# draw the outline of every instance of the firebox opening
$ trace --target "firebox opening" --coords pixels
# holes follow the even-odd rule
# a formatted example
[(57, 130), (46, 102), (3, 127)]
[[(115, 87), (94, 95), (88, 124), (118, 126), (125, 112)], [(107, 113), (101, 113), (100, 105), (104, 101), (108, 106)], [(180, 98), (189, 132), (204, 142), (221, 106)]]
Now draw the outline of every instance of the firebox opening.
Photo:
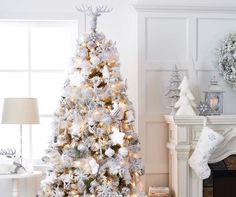
[(225, 159), (216, 163), (213, 163), (209, 164), (209, 166), (211, 170), (211, 176), (203, 181), (203, 197), (236, 197), (236, 155), (231, 155)]
[(235, 197), (236, 195), (236, 170), (221, 170), (217, 171), (213, 171), (213, 177), (214, 175), (213, 184), (213, 189), (214, 187), (213, 193), (213, 197)]

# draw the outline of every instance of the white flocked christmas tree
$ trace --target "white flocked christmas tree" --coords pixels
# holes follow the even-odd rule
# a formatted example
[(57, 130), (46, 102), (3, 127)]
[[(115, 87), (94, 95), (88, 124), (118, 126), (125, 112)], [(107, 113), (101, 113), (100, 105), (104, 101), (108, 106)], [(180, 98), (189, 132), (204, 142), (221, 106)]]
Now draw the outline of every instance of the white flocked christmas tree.
[(111, 11), (103, 7), (84, 7), (80, 10), (92, 17), (90, 32), (84, 34), (78, 43), (77, 52), (75, 56), (63, 89), (63, 93), (59, 103), (58, 109), (55, 112), (53, 124), (53, 131), (47, 151), (47, 155), (43, 159), (48, 165), (48, 170), (45, 178), (41, 183), (41, 188), (39, 196), (44, 197), (140, 197), (145, 196), (142, 190), (140, 176), (144, 174), (144, 170), (139, 156), (140, 146), (139, 139), (134, 127), (135, 120), (133, 107), (126, 94), (127, 88), (125, 83), (122, 79), (120, 73), (120, 67), (118, 53), (115, 43), (106, 39), (102, 33), (96, 32), (97, 18), (101, 13)]
[(194, 109), (196, 106), (195, 102), (194, 101), (195, 99), (189, 87), (189, 83), (187, 78), (185, 75), (179, 87), (180, 91), (179, 97), (180, 96), (178, 101), (176, 102), (175, 107), (176, 108), (178, 109), (175, 115), (196, 115)]

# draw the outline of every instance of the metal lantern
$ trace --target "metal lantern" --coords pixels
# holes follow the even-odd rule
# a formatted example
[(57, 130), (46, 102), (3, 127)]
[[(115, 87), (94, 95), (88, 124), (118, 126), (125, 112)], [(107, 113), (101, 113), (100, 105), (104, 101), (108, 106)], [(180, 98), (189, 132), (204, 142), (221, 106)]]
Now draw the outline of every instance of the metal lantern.
[(216, 76), (214, 76), (211, 81), (210, 85), (209, 90), (204, 92), (205, 94), (205, 102), (209, 105), (210, 109), (207, 114), (208, 115), (219, 115), (223, 113), (223, 95), (224, 91), (223, 90), (218, 83)]

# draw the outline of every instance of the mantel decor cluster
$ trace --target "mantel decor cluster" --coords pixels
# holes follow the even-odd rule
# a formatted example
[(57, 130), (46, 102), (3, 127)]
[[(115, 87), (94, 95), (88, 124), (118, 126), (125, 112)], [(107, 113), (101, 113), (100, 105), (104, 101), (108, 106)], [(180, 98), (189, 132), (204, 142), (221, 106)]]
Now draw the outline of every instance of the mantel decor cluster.
[[(164, 116), (165, 120), (168, 125), (169, 131), (169, 140), (167, 144), (169, 151), (169, 185), (173, 197), (202, 197), (203, 193), (203, 182), (201, 178), (197, 176), (188, 163), (189, 158), (194, 150), (199, 140), (203, 125), (204, 121), (204, 117), (200, 116)], [(222, 115), (220, 116), (207, 116), (207, 126), (208, 126), (218, 133), (224, 136), (224, 140), (218, 147), (210, 158), (208, 163), (216, 163), (223, 160), (229, 156), (236, 154), (236, 115)]]

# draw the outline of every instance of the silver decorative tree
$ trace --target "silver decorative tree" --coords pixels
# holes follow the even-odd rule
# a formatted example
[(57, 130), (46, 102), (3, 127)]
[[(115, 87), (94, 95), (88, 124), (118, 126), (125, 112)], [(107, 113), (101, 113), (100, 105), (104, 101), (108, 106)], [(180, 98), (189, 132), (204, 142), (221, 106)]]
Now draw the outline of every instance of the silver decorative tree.
[(175, 65), (174, 69), (171, 74), (171, 77), (169, 82), (169, 86), (167, 87), (167, 91), (165, 95), (166, 96), (169, 98), (169, 103), (168, 108), (172, 109), (171, 110), (171, 115), (174, 115), (176, 111), (175, 104), (179, 98), (179, 96), (180, 90), (178, 89), (181, 82), (179, 70), (177, 66)]
[(58, 108), (55, 113), (53, 125), (53, 132), (47, 152), (47, 156), (43, 157), (49, 167), (46, 178), (41, 183), (41, 191), (40, 196), (45, 197), (138, 197), (145, 196), (141, 188), (141, 182), (140, 177), (144, 172), (141, 160), (138, 155), (140, 149), (139, 144), (139, 139), (134, 127), (135, 120), (133, 107), (126, 94), (127, 88), (125, 83), (122, 79), (120, 72), (120, 66), (118, 52), (114, 42), (106, 39), (102, 33), (97, 32), (97, 18), (102, 13), (111, 11), (105, 7), (83, 7), (78, 9), (92, 18), (90, 32), (83, 35), (78, 45), (78, 49), (64, 86), (64, 92), (61, 98)]

